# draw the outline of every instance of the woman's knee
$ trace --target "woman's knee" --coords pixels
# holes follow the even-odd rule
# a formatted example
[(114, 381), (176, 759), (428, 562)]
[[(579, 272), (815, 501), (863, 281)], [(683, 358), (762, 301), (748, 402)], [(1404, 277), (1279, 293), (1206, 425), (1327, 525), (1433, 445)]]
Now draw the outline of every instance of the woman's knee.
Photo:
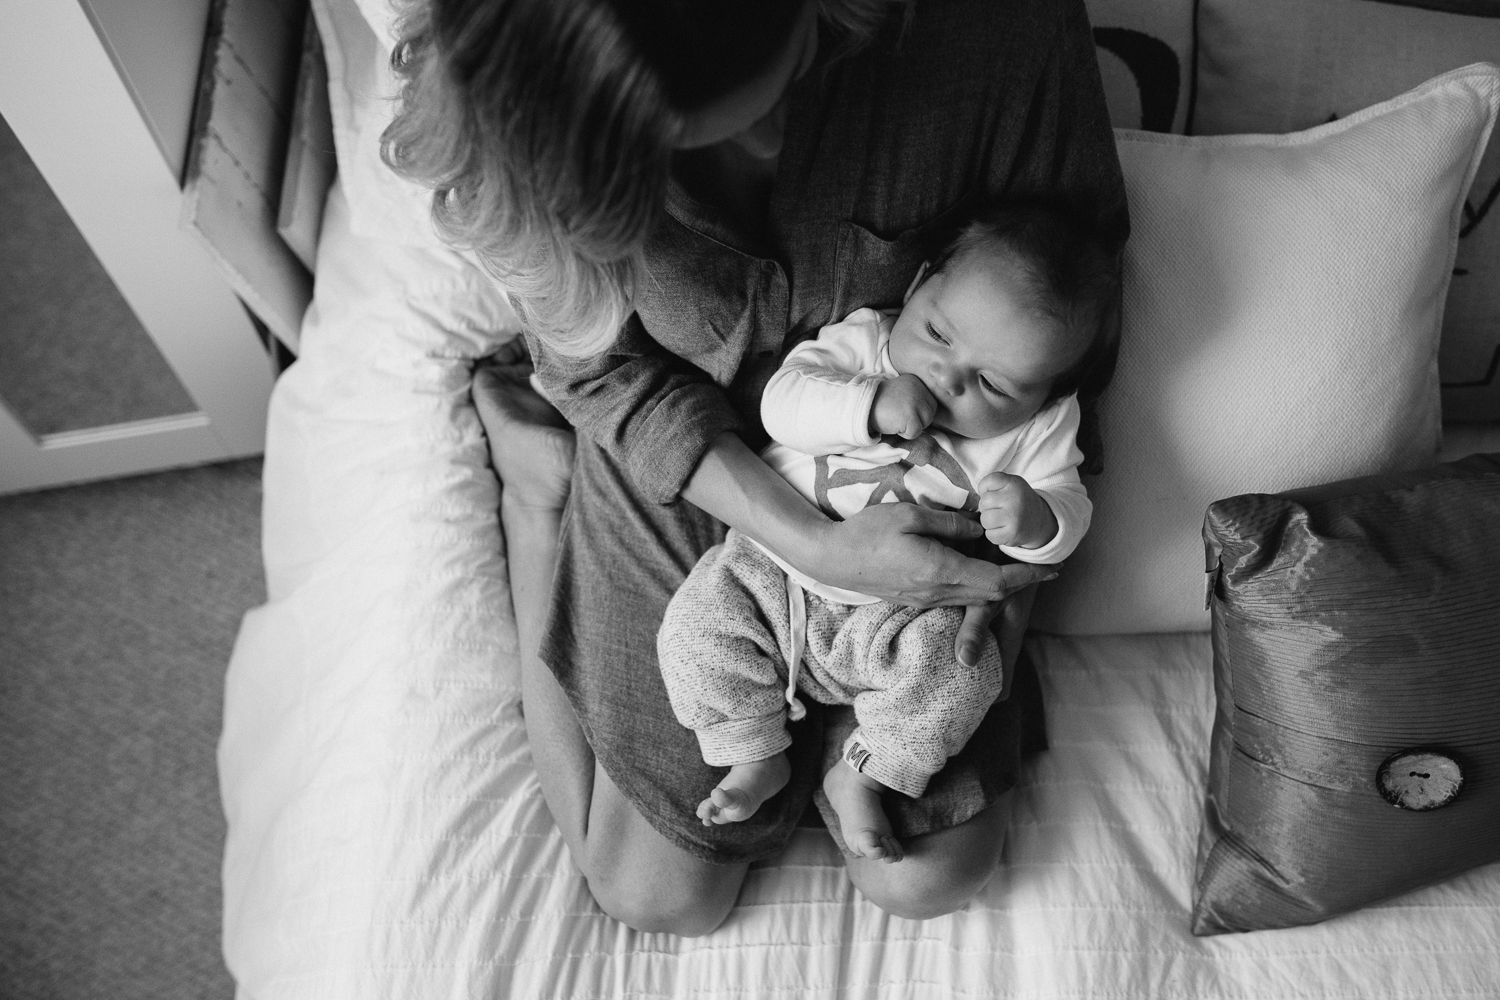
[(602, 767), (596, 764), (587, 822), (587, 838), (573, 857), (585, 875), (591, 894), (603, 911), (636, 930), (698, 936), (711, 932), (725, 920), (736, 901), (748, 864), (714, 865), (700, 859), (668, 841), (620, 791)]
[(737, 867), (726, 867), (722, 879), (647, 877), (638, 869), (619, 869), (587, 876), (588, 887), (596, 902), (605, 913), (637, 931), (670, 933), (686, 937), (700, 936), (711, 932), (723, 923), (735, 904), (743, 874)]
[(994, 870), (993, 859), (988, 866), (978, 868), (953, 865), (903, 868), (907, 860), (886, 866), (889, 871), (854, 881), (865, 897), (891, 915), (917, 920), (929, 919), (957, 911), (978, 895), (988, 882)]
[(928, 919), (960, 910), (986, 887), (998, 865), (1008, 820), (1010, 803), (1007, 795), (967, 822), (953, 828), (911, 839), (905, 843), (906, 853), (902, 861), (893, 864), (852, 858), (847, 866), (851, 879), (864, 896), (890, 914), (911, 919)]

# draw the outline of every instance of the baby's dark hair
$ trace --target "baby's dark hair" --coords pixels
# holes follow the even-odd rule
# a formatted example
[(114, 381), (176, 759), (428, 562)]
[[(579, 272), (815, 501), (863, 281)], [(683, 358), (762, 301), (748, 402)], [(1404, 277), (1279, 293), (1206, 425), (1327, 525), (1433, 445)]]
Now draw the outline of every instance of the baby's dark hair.
[(1101, 363), (1112, 369), (1118, 346), (1119, 261), (1116, 253), (1097, 232), (1088, 214), (1063, 199), (1026, 198), (998, 202), (975, 213), (931, 262), (928, 274), (936, 274), (977, 253), (1007, 253), (1019, 269), (1022, 286), (1032, 308), (1058, 325), (1067, 337), (1086, 337), (1089, 345), (1077, 362), (1055, 379), (1048, 403), (1080, 391)]
[(1058, 197), (1026, 197), (998, 201), (977, 211), (931, 262), (928, 274), (935, 274), (976, 253), (1005, 254), (1019, 267), (1022, 286), (1032, 308), (1058, 325), (1064, 336), (1086, 338), (1088, 345), (1077, 361), (1055, 379), (1046, 403), (1077, 393), (1085, 417), (1078, 441), (1086, 456), (1083, 471), (1096, 472), (1103, 468), (1093, 404), (1107, 386), (1117, 363), (1120, 327), (1120, 264), (1118, 252), (1099, 230), (1096, 214), (1086, 202)]

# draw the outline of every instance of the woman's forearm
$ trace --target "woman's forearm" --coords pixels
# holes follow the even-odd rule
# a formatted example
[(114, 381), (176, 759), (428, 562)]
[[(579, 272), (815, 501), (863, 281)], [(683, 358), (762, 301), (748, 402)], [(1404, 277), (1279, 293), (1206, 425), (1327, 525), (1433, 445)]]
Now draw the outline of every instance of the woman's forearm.
[(813, 543), (831, 521), (766, 464), (734, 432), (719, 435), (703, 455), (681, 493), (683, 497), (713, 516), (761, 543), (797, 566), (804, 562)]

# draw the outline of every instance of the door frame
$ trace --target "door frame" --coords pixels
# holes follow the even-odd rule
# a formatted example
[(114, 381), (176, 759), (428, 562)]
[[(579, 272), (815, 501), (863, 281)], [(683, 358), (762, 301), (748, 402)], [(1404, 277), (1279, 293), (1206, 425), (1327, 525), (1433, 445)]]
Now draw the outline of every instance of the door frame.
[(0, 494), (256, 454), (263, 450), (266, 412), (274, 377), (273, 364), (249, 316), (200, 243), (179, 225), (182, 198), (179, 185), (101, 36), (78, 0), (0, 0), (0, 111), (198, 409), (194, 413), (37, 437), (0, 405)]

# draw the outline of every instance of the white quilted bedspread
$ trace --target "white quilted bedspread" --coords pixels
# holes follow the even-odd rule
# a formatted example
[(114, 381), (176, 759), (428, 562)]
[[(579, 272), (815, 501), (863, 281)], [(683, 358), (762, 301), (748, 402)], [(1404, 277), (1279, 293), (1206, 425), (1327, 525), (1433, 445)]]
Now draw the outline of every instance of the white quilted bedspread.
[(779, 997), (1418, 998), (1500, 997), (1500, 865), (1318, 927), (1196, 940), (1186, 930), (1211, 710), (1210, 651), (1206, 635), (1032, 639), (1046, 692), (1053, 748), (1032, 766), (1019, 793), (1003, 863), (981, 897), (961, 913), (923, 923), (888, 917), (854, 893), (825, 833), (800, 831), (779, 862), (752, 870), (736, 911), (718, 932), (695, 941), (628, 931), (595, 908), (544, 806), (523, 735), (495, 484), (468, 395), (470, 361), (503, 340), (512, 317), (485, 282), (450, 255), (353, 237), (337, 188), (329, 203), (315, 304), (304, 329), (302, 358), (280, 381), (273, 404), (266, 462), (265, 551), (270, 602), (247, 615), (229, 672), (219, 767), (229, 831), (224, 868), (226, 957), (244, 1000), (425, 1000), (429, 998)]

